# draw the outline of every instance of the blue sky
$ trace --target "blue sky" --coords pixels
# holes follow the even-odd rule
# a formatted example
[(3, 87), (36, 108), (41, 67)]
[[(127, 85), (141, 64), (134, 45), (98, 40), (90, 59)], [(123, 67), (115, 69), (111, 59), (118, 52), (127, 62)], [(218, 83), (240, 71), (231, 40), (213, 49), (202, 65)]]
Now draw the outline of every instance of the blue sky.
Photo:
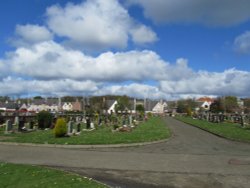
[(142, 98), (158, 98), (170, 99), (205, 96), (235, 95), (241, 97), (250, 97), (250, 31), (250, 2), (243, 0), (236, 1), (230, 0), (206, 0), (202, 1), (192, 0), (156, 0), (152, 1), (140, 0), (89, 0), (85, 1), (77, 0), (68, 1), (64, 0), (9, 0), (0, 2), (0, 22), (1, 26), (0, 33), (0, 95), (23, 96), (41, 95), (46, 96), (79, 95), (101, 95), (110, 94), (127, 95)]

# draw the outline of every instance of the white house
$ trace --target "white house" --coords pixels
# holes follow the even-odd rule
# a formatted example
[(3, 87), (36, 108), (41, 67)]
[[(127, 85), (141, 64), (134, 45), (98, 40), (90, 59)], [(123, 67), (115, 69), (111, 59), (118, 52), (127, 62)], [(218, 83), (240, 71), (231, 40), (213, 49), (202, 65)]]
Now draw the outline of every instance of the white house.
[(115, 106), (117, 103), (116, 99), (115, 101), (110, 101), (112, 102), (111, 105), (109, 105), (108, 111), (107, 109), (108, 114), (111, 114), (111, 112), (115, 112)]
[(49, 111), (49, 106), (45, 104), (35, 105), (37, 104), (32, 104), (26, 109), (29, 111), (39, 112), (42, 111)]
[(212, 103), (207, 101), (203, 102), (204, 103), (200, 106), (204, 109), (207, 110), (209, 110)]
[(64, 102), (62, 108), (64, 111), (73, 111), (73, 104), (70, 102)]
[(163, 102), (161, 101), (159, 102), (153, 107), (152, 112), (154, 113), (161, 114), (165, 112), (167, 107), (168, 106), (166, 102)]
[(210, 109), (211, 104), (214, 102), (214, 99), (207, 97), (203, 97), (198, 99), (197, 100), (198, 108), (196, 108), (197, 111), (201, 109), (207, 110), (211, 110)]

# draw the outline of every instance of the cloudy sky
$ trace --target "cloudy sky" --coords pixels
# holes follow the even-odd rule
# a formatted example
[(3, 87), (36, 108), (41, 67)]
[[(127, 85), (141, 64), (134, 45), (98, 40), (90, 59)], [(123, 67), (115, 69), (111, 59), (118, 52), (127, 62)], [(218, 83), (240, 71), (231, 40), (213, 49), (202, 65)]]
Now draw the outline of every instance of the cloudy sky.
[(48, 96), (78, 95), (82, 96), (114, 94), (119, 95), (127, 95), (140, 98), (169, 99), (192, 97), (234, 95), (240, 97), (250, 97), (250, 0), (244, 0), (115, 0), (21, 0), (0, 1), (0, 95), (5, 95), (21, 97), (37, 95)]

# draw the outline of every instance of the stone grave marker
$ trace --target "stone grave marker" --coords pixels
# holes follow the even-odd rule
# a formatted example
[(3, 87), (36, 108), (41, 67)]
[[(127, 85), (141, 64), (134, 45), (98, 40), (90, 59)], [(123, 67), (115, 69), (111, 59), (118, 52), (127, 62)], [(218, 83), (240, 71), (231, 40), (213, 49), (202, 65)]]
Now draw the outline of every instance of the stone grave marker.
[(29, 129), (33, 129), (34, 127), (34, 121), (30, 121), (29, 124)]
[(77, 124), (77, 132), (81, 132), (81, 126), (80, 122), (78, 123)]
[(91, 128), (91, 121), (89, 117), (86, 117), (86, 128), (89, 129)]
[(73, 132), (73, 122), (71, 121), (69, 121), (67, 125), (68, 130), (67, 133), (70, 134)]
[(25, 121), (23, 120), (19, 120), (18, 127), (18, 131), (22, 131), (22, 129), (25, 125)]
[(90, 129), (95, 129), (94, 123), (92, 121), (90, 124)]
[(13, 130), (13, 126), (11, 121), (9, 120), (6, 121), (5, 133), (8, 133)]

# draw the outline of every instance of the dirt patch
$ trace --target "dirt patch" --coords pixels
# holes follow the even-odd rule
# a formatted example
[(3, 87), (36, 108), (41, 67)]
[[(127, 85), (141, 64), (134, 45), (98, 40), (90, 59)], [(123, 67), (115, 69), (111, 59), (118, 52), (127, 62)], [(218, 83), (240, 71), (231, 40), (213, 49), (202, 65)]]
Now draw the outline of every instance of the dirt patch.
[(4, 141), (14, 139), (14, 137), (4, 136), (0, 136), (0, 141)]

